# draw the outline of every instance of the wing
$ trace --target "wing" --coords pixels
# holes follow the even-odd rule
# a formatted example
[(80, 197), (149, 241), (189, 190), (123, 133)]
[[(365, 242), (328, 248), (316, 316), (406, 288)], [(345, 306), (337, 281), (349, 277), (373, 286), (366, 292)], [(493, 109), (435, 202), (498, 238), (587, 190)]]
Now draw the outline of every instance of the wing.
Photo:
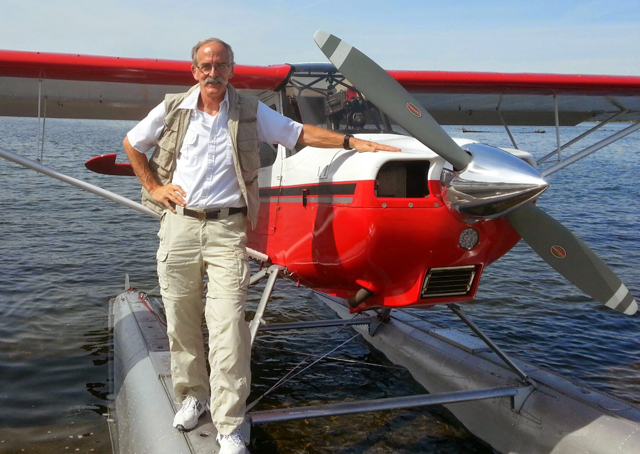
[(556, 101), (560, 125), (572, 126), (587, 120), (604, 120), (620, 113), (618, 121), (629, 121), (640, 120), (640, 76), (626, 76), (484, 73), (460, 72), (401, 71), (388, 71), (407, 91), (413, 94), (440, 124), (459, 125), (502, 125), (502, 118), (506, 124), (513, 125), (551, 126), (556, 124)]
[[(575, 125), (586, 120), (640, 121), (640, 76), (610, 76), (414, 71), (387, 71), (431, 113), (437, 123), (453, 125)], [(152, 59), (140, 59), (0, 50), (0, 116), (140, 120), (169, 93), (183, 91), (193, 84), (190, 62)], [(233, 81), (234, 87), (266, 99), (285, 86), (294, 67), (290, 65), (260, 66), (236, 65)], [(311, 73), (318, 65), (295, 65), (299, 69), (308, 66)], [(322, 64), (329, 73), (336, 70), (333, 66)], [(554, 167), (554, 171), (569, 164), (561, 162)]]
[[(0, 51), (0, 116), (105, 119), (123, 119), (140, 120), (169, 93), (182, 92), (195, 83), (191, 73), (191, 63), (182, 61), (139, 59), (12, 51)], [(265, 67), (236, 65), (234, 72), (233, 84), (237, 88), (256, 93), (274, 90), (284, 83), (290, 70), (289, 65), (282, 65)]]
[[(559, 125), (574, 125), (589, 119), (600, 120), (619, 114), (618, 120), (640, 120), (640, 76), (606, 76), (417, 71), (387, 71), (424, 106), (440, 124), (465, 125), (500, 125), (504, 122), (510, 125), (554, 125), (557, 104)], [(194, 83), (188, 61), (141, 59), (13, 51), (0, 51), (0, 116), (15, 116), (69, 118), (140, 119), (168, 93), (183, 91)], [(237, 65), (232, 82), (236, 88), (256, 94), (266, 91), (274, 91), (284, 86), (292, 69), (290, 65), (258, 66)]]

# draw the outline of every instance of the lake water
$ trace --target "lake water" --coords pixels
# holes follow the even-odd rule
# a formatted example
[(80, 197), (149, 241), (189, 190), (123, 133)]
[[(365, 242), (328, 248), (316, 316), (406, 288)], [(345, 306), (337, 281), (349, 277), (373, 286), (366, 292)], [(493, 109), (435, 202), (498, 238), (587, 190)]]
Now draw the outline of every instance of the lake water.
[[(0, 453), (111, 452), (107, 420), (110, 352), (108, 301), (123, 290), (125, 273), (136, 288), (149, 290), (155, 287), (156, 220), (0, 159), (0, 409)], [(640, 403), (640, 316), (626, 317), (591, 301), (556, 274), (522, 242), (485, 272), (475, 302), (464, 306), (471, 318), (508, 352), (636, 404)], [(640, 295), (640, 188), (640, 134), (635, 134), (550, 177), (551, 188), (542, 197), (538, 205), (581, 237), (616, 271), (636, 297)], [(266, 425), (253, 429), (252, 453), (486, 453), (491, 452), (464, 430), (448, 421), (438, 409), (428, 408)], [(404, 370), (395, 367), (357, 338), (331, 354), (336, 360), (322, 361), (266, 396), (255, 410), (287, 405), (397, 396), (425, 392)], [(133, 122), (48, 119), (43, 164), (138, 201), (140, 189), (136, 179), (95, 175), (84, 168), (83, 162), (96, 155), (121, 151), (121, 141)], [(254, 350), (254, 389), (251, 400), (262, 394), (311, 352), (325, 353), (353, 336), (354, 331), (343, 329), (260, 335)], [(269, 320), (282, 321), (336, 317), (316, 301), (309, 290), (280, 281), (269, 309)], [(0, 146), (30, 158), (36, 158), (36, 119), (0, 118)], [(555, 147), (555, 133), (533, 134), (534, 128), (512, 128), (518, 144), (539, 159)], [(482, 127), (483, 132), (464, 136), (500, 146), (511, 146), (503, 128)], [(420, 312), (427, 320), (465, 330), (444, 307)], [(591, 143), (629, 125), (611, 124), (596, 132)], [(564, 142), (591, 126), (581, 125), (575, 128), (561, 128)], [(249, 310), (255, 306), (260, 294), (252, 289)], [(449, 127), (450, 134), (462, 136), (460, 128)]]

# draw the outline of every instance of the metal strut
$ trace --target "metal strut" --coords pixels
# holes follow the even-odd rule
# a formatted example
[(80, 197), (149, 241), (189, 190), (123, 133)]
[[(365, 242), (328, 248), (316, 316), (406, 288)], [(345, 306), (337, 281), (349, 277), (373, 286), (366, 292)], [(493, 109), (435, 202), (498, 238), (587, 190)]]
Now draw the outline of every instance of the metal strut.
[(515, 140), (508, 126), (508, 125), (504, 119), (500, 110), (498, 108), (497, 110), (498, 114), (501, 121), (513, 145), (515, 149), (519, 149)]
[[(525, 382), (524, 386), (505, 386), (472, 390), (457, 391), (434, 394), (427, 394), (350, 402), (344, 402), (252, 412), (247, 412), (243, 430), (249, 430), (250, 425), (294, 420), (343, 415), (376, 411), (411, 408), (433, 405), (442, 405), (506, 397), (510, 398), (512, 411), (519, 412), (522, 408), (524, 403), (535, 389), (535, 383), (500, 351), (459, 309), (456, 305), (448, 305), (451, 309), (481, 337)], [(257, 401), (248, 406), (248, 410), (254, 407)], [(376, 323), (371, 318), (370, 329)], [(382, 315), (388, 315), (388, 311)]]
[(546, 178), (546, 177), (571, 164), (608, 145), (640, 129), (640, 123), (633, 123), (631, 125), (607, 138), (600, 141), (569, 157), (542, 171), (542, 176)]
[[(44, 106), (42, 106), (42, 84), (43, 80), (41, 78), (39, 81), (38, 98), (38, 123), (37, 146), (37, 153), (36, 162), (42, 162), (43, 158), (45, 135), (46, 111), (47, 96), (44, 96)], [(42, 126), (40, 126), (40, 120), (42, 117)], [(41, 114), (41, 110), (44, 110), (44, 114)]]
[(280, 272), (286, 268), (278, 265), (271, 265), (266, 271), (262, 270), (256, 274), (256, 279), (251, 279), (252, 283), (256, 282), (268, 275), (268, 279), (259, 304), (252, 320), (249, 325), (251, 336), (251, 346), (253, 346), (260, 325), (263, 324), (263, 316), (275, 285), (275, 282)]
[(412, 408), (423, 406), (448, 404), (504, 397), (515, 397), (518, 393), (518, 388), (509, 388), (501, 387), (487, 389), (434, 394), (429, 394), (382, 399), (368, 400), (357, 402), (346, 402), (266, 411), (252, 412), (247, 415), (251, 423), (257, 424), (323, 417), (361, 413), (375, 411)]
[[(617, 120), (621, 116), (629, 112), (628, 110), (623, 110), (615, 114), (605, 120), (599, 122), (589, 130), (577, 136), (561, 146), (559, 150), (563, 150), (578, 142), (596, 131), (609, 123)], [(539, 165), (550, 159), (558, 153), (558, 150), (556, 149), (543, 157), (537, 161), (538, 166)]]
[(507, 366), (520, 377), (522, 381), (529, 385), (536, 386), (535, 382), (528, 376), (494, 343), (470, 320), (458, 305), (454, 304), (448, 304), (447, 306), (468, 326), (496, 355), (500, 357)]
[[(24, 157), (0, 147), (0, 157), (43, 174), (84, 190), (132, 209), (155, 218), (159, 219), (161, 215), (139, 203), (97, 186), (72, 177), (57, 171), (38, 162)], [(258, 261), (265, 262), (269, 262), (269, 257), (262, 253), (254, 250), (250, 248), (246, 248), (248, 256)]]
[(335, 327), (340, 327), (356, 325), (369, 325), (373, 323), (371, 318), (357, 317), (350, 320), (339, 319), (335, 320), (325, 320), (301, 322), (279, 323), (274, 323), (259, 327), (259, 332), (268, 331), (296, 330), (298, 329), (324, 328)]

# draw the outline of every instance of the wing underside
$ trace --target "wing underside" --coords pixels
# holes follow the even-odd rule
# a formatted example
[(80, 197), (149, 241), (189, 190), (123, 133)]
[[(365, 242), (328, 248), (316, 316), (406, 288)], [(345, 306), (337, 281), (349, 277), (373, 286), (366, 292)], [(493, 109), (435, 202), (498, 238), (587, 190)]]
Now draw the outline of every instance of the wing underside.
[[(618, 114), (617, 121), (640, 121), (640, 76), (602, 76), (418, 71), (388, 71), (391, 75), (427, 109), (438, 123), (453, 125), (533, 125), (537, 126), (574, 125), (587, 120), (604, 120)], [(189, 62), (162, 60), (136, 59), (11, 51), (0, 51), (0, 116), (16, 116), (60, 118), (142, 119), (167, 93), (183, 91), (193, 83)], [(285, 84), (292, 68), (289, 64), (264, 67), (237, 65), (232, 83), (241, 90), (259, 95), (268, 91), (276, 91)]]

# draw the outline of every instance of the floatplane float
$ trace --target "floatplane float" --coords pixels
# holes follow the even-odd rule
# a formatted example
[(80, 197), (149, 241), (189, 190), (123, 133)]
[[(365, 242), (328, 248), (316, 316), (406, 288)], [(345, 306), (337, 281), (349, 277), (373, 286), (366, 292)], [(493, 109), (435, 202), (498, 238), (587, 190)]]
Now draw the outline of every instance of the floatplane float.
[[(640, 77), (385, 71), (358, 50), (333, 35), (318, 31), (313, 39), (332, 63), (260, 67), (236, 65), (232, 82), (236, 88), (260, 97), (265, 104), (295, 119), (399, 147), (402, 153), (358, 153), (348, 150), (287, 149), (277, 144), (260, 144), (260, 159), (248, 160), (259, 179), (261, 203), (258, 229), (250, 233), (249, 256), (260, 265), (250, 281), (264, 289), (250, 326), (253, 343), (263, 331), (350, 325), (393, 362), (406, 367), (430, 393), (415, 396), (258, 411), (249, 405), (245, 430), (254, 424), (443, 404), (470, 432), (501, 453), (637, 453), (640, 449), (640, 408), (506, 355), (464, 314), (463, 303), (474, 300), (483, 269), (501, 257), (521, 239), (557, 271), (593, 299), (622, 314), (634, 315), (638, 304), (623, 283), (589, 247), (534, 204), (548, 186), (544, 178), (639, 129), (638, 122), (568, 157), (565, 149), (613, 120), (640, 120)], [(188, 62), (0, 51), (0, 115), (73, 118), (140, 119), (169, 92), (179, 92), (193, 84)], [(114, 329), (113, 396), (113, 445), (116, 453), (196, 453), (214, 450), (215, 429), (205, 417), (197, 428), (185, 434), (169, 429), (176, 408), (170, 378), (168, 343), (160, 298), (131, 288), (127, 279), (124, 292), (111, 301), (110, 324)], [(276, 281), (280, 277), (307, 286), (340, 317), (336, 320), (267, 325), (263, 319)], [(536, 162), (530, 153), (519, 150), (508, 125), (556, 126), (557, 148)], [(471, 140), (451, 138), (438, 124), (504, 125), (514, 148), (497, 148)], [(2, 148), (0, 156), (152, 216), (157, 215), (134, 201), (68, 176)], [(430, 307), (445, 303), (477, 336), (435, 326), (408, 309)], [(90, 170), (112, 175), (132, 175), (128, 165), (107, 154), (88, 161)], [(562, 145), (559, 127), (596, 119), (591, 130)]]

